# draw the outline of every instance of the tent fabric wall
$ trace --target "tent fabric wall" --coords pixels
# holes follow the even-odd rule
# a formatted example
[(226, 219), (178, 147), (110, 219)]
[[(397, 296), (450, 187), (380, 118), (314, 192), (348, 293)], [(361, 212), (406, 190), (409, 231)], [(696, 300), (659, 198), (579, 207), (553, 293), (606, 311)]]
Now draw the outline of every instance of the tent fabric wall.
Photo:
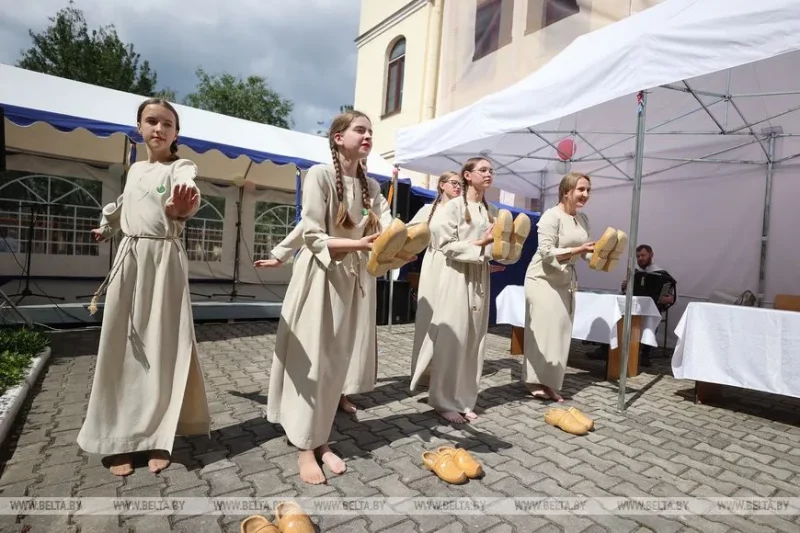
[[(767, 169), (771, 160), (774, 172), (766, 262), (765, 300), (769, 303), (776, 293), (800, 293), (800, 278), (796, 275), (797, 253), (789, 233), (798, 223), (788, 203), (798, 191), (796, 164), (800, 161), (800, 69), (800, 3), (793, 0), (667, 0), (654, 7), (579, 38), (542, 68), (523, 80), (468, 107), (397, 133), (395, 162), (412, 171), (439, 173), (470, 154), (481, 153), (495, 164), (497, 182), (506, 190), (542, 199), (542, 210), (555, 204), (559, 179), (557, 142), (572, 138), (579, 149), (569, 163), (570, 169), (592, 175), (592, 197), (587, 207), (596, 239), (609, 224), (630, 231), (632, 183), (634, 176), (638, 91), (648, 90), (638, 242), (653, 245), (658, 263), (671, 271), (678, 280), (681, 299), (706, 298), (717, 288), (758, 291)], [(608, 276), (581, 267), (580, 286), (618, 291), (623, 271)], [(683, 303), (670, 316), (674, 326)]]

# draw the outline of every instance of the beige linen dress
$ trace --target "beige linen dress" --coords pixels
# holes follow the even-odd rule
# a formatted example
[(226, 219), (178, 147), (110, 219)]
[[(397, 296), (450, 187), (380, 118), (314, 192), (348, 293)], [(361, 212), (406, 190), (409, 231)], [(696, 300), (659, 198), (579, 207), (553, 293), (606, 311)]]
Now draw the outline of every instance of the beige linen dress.
[(175, 435), (208, 435), (210, 428), (210, 416), (197, 351), (188, 281), (188, 259), (180, 237), (185, 223), (168, 219), (163, 208), (176, 184), (186, 184), (195, 188), (196, 166), (189, 159), (166, 163), (136, 162), (130, 169), (123, 193), (116, 202), (104, 206), (101, 228), (107, 238), (121, 230), (123, 237), (107, 280), (107, 288), (97, 360), (86, 418), (77, 438), (78, 445), (88, 453), (115, 454), (150, 450), (172, 451)]
[[(468, 202), (468, 208), (461, 198), (452, 200), (436, 209), (442, 211), (441, 216), (435, 215), (430, 227), (431, 233), (429, 279), (436, 287), (431, 320), (422, 340), (411, 384), (413, 391), (428, 365), (432, 363), (429, 391), (429, 404), (437, 410), (464, 413), (473, 410), (477, 399), (480, 378), (482, 373), (488, 324), (490, 291), (489, 264), (491, 257), (491, 247), (478, 247), (471, 242), (481, 238), (490, 226), (489, 215), (483, 203)], [(464, 214), (467, 207), (471, 216), (471, 222), (466, 222)], [(496, 210), (491, 206), (493, 218)]]
[[(374, 387), (376, 371), (376, 316), (375, 279), (366, 272), (368, 254), (364, 252), (351, 252), (334, 257), (328, 252), (327, 241), (332, 238), (359, 239), (364, 236), (367, 217), (362, 214), (360, 181), (352, 177), (343, 177), (344, 201), (355, 227), (347, 229), (335, 223), (339, 203), (335, 187), (336, 177), (333, 165), (316, 165), (308, 171), (303, 190), (302, 221), (304, 244), (296, 258), (292, 276), (282, 308), (271, 372), (266, 415), (270, 421), (282, 425), (290, 442), (300, 449), (314, 449), (328, 442), (340, 395), (350, 387), (366, 390)], [(391, 213), (376, 181), (367, 177), (373, 211), (378, 215), (384, 228), (391, 222)], [(357, 360), (359, 364), (351, 366), (351, 360)]]
[(526, 299), (526, 328), (524, 338), (524, 363), (522, 377), (523, 382), (544, 385), (559, 391), (562, 386), (571, 342), (577, 284), (575, 264), (580, 257), (575, 255), (566, 263), (562, 264), (557, 261), (556, 256), (568, 252), (570, 248), (580, 246), (589, 240), (589, 218), (583, 213), (578, 213), (574, 216), (568, 214), (558, 206), (545, 210), (538, 223), (538, 248), (527, 270), (524, 286)]

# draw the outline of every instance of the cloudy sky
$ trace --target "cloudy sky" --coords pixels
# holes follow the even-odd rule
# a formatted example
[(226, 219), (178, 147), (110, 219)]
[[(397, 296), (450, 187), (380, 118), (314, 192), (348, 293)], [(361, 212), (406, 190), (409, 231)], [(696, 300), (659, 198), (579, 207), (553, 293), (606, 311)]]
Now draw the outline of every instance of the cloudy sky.
[[(201, 66), (209, 73), (229, 72), (237, 76), (259, 75), (265, 77), (277, 92), (295, 103), (293, 115), (295, 129), (311, 133), (318, 128), (317, 121), (329, 121), (343, 104), (353, 104), (356, 58), (355, 38), (357, 38), (360, 0), (135, 0), (75, 0), (75, 6), (83, 11), (90, 28), (114, 23), (123, 42), (133, 43), (136, 51), (158, 72), (158, 86), (176, 89), (179, 100), (195, 87), (195, 69)], [(68, 5), (68, 0), (0, 0), (0, 63), (14, 64), (31, 43), (28, 30), (41, 31), (49, 25), (49, 18)]]

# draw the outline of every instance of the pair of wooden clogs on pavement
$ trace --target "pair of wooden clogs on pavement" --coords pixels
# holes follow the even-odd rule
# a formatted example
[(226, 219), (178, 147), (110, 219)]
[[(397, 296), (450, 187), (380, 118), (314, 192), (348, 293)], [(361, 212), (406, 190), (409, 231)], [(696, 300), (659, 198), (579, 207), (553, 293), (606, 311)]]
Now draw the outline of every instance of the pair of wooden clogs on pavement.
[(437, 449), (436, 452), (427, 451), (422, 454), (423, 465), (429, 470), (435, 473), (439, 478), (448, 483), (453, 484), (461, 484), (466, 483), (468, 479), (475, 479), (484, 474), (483, 469), (479, 462), (466, 450), (452, 447), (442, 446)]
[(314, 533), (315, 529), (314, 525), (309, 516), (303, 511), (301, 507), (293, 502), (283, 502), (278, 505), (275, 510), (275, 523), (270, 522), (266, 517), (259, 515), (254, 515), (247, 518), (240, 524), (240, 533)]
[(594, 251), (589, 261), (589, 267), (594, 270), (609, 272), (613, 270), (617, 265), (621, 256), (628, 244), (628, 238), (627, 234), (620, 230), (610, 227), (608, 227), (599, 240), (595, 242)]
[(585, 435), (594, 429), (594, 421), (588, 417), (575, 407), (571, 407), (567, 409), (555, 408), (548, 410), (545, 416), (545, 421), (549, 424), (571, 434), (580, 436)]

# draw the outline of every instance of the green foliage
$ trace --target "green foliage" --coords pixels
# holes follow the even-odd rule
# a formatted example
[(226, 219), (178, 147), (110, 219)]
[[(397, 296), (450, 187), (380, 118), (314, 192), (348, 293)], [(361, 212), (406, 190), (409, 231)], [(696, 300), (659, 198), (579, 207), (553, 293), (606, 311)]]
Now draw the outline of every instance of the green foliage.
[(201, 68), (196, 71), (198, 82), (196, 90), (185, 98), (184, 103), (189, 106), (247, 120), (285, 128), (292, 128), (291, 113), (293, 109), (293, 102), (283, 98), (269, 86), (265, 78), (257, 76), (249, 76), (244, 80), (227, 73), (219, 74), (208, 74)]
[(119, 38), (113, 24), (89, 31), (83, 11), (74, 7), (74, 2), (70, 0), (68, 7), (59, 10), (55, 17), (49, 19), (52, 24), (39, 34), (29, 30), (34, 45), (24, 52), (17, 64), (21, 68), (149, 97), (155, 95), (157, 76), (146, 60), (140, 63), (140, 55), (134, 52), (133, 44), (125, 44)]
[(49, 345), (49, 340), (45, 334), (40, 331), (27, 329), (0, 329), (0, 395), (4, 394), (9, 389), (20, 383), (25, 377), (33, 359), (37, 355)]

